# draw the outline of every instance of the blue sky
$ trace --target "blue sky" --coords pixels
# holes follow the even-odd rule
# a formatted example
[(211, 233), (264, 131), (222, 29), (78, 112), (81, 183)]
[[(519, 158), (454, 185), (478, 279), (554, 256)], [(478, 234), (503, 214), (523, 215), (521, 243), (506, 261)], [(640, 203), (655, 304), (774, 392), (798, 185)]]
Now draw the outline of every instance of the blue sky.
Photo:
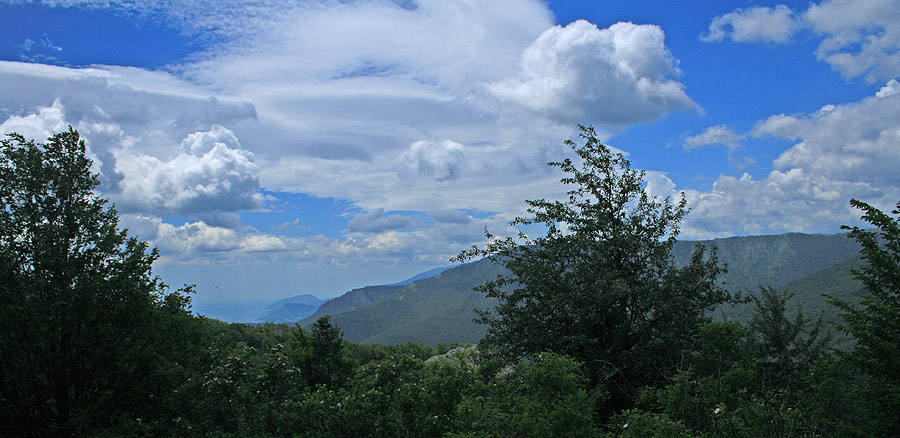
[(900, 2), (883, 0), (757, 1), (551, 1), (519, 0), (325, 1), (205, 1), (187, 2), (56, 0), (40, 2), (0, 1), (5, 26), (0, 36), (0, 129), (41, 139), (72, 124), (87, 139), (104, 194), (118, 205), (123, 225), (161, 250), (156, 270), (168, 284), (197, 283), (195, 310), (236, 302), (265, 302), (307, 292), (325, 298), (362, 285), (394, 282), (447, 263), (459, 250), (482, 242), (485, 227), (495, 234), (513, 234), (508, 221), (524, 212), (524, 200), (560, 196), (559, 175), (545, 164), (569, 155), (562, 142), (577, 135), (577, 123), (595, 126), (605, 141), (647, 172), (648, 191), (657, 196), (686, 196), (691, 210), (680, 237), (691, 239), (790, 232), (838, 232), (841, 224), (856, 224), (859, 214), (848, 206), (855, 197), (889, 210), (900, 198)]

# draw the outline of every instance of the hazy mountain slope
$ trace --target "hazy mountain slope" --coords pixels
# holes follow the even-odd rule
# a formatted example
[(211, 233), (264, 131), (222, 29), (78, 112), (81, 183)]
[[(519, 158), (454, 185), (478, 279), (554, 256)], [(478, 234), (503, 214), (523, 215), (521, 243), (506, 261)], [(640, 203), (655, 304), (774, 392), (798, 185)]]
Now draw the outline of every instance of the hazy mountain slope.
[(431, 277), (439, 274), (447, 270), (452, 268), (454, 266), (445, 266), (426, 271), (416, 275), (403, 281), (396, 283), (389, 284), (386, 286), (405, 286), (419, 280)]
[(351, 311), (332, 315), (330, 320), (343, 329), (345, 338), (353, 342), (389, 344), (399, 344), (411, 341), (432, 345), (442, 342), (479, 342), (486, 329), (472, 321), (476, 316), (474, 309), (483, 309), (492, 304), (480, 293), (473, 292), (472, 288), (497, 275), (503, 268), (485, 259), (450, 269), (436, 276), (417, 281), (378, 301)]
[[(362, 288), (354, 289), (321, 305), (314, 313), (300, 320), (300, 324), (304, 326), (310, 325), (323, 316), (349, 311), (381, 299), (399, 290), (402, 286), (367, 286)], [(299, 318), (292, 321), (295, 322), (299, 320)]]
[[(832, 334), (833, 340), (832, 345), (838, 348), (843, 348), (849, 345), (850, 338), (842, 332), (835, 329), (835, 324), (842, 322), (837, 309), (829, 303), (826, 295), (853, 303), (858, 303), (861, 295), (865, 293), (864, 285), (853, 277), (852, 270), (863, 268), (864, 262), (860, 256), (856, 256), (816, 272), (807, 275), (780, 288), (794, 294), (792, 298), (786, 303), (786, 312), (790, 315), (794, 315), (800, 308), (808, 319), (815, 319), (821, 314), (826, 325), (825, 331)], [(719, 316), (727, 319), (745, 322), (750, 319), (754, 307), (753, 302), (719, 310)]]
[(314, 313), (320, 305), (329, 300), (323, 300), (311, 294), (303, 294), (280, 300), (267, 306), (265, 315), (257, 319), (262, 322), (285, 323), (289, 323), (298, 321)]
[[(415, 282), (379, 299), (348, 311), (332, 313), (332, 321), (342, 328), (346, 339), (354, 342), (396, 344), (412, 341), (435, 345), (440, 342), (478, 342), (486, 329), (472, 321), (476, 316), (473, 309), (491, 305), (481, 294), (471, 289), (496, 276), (503, 268), (485, 260), (450, 269), (437, 276)], [(677, 242), (673, 252), (678, 264), (686, 263), (697, 243), (717, 247), (720, 261), (728, 264), (728, 273), (722, 277), (731, 290), (741, 289), (754, 294), (760, 284), (780, 287), (795, 281), (805, 291), (803, 297), (816, 295), (816, 273), (844, 278), (849, 272), (849, 268), (832, 272), (825, 269), (858, 255), (858, 245), (843, 234), (827, 235), (811, 235), (792, 233), (783, 235), (739, 237), (698, 242)], [(729, 318), (741, 319), (750, 314), (747, 306), (724, 310)], [(831, 279), (838, 295), (848, 287), (843, 280)], [(302, 321), (306, 327), (317, 319), (315, 315)], [(321, 312), (333, 302), (321, 306)]]
[(844, 234), (810, 234), (789, 233), (778, 235), (723, 238), (697, 242), (691, 241), (678, 241), (672, 249), (677, 264), (682, 265), (687, 263), (697, 243), (717, 248), (720, 263), (726, 264), (728, 272), (722, 277), (731, 291), (744, 290), (754, 294), (758, 289), (759, 285), (782, 286), (815, 272), (858, 255), (859, 245)]
[(282, 323), (291, 323), (304, 318), (314, 313), (320, 306), (319, 304), (285, 303), (277, 308), (269, 311), (263, 316), (258, 319), (263, 322)]
[(266, 310), (276, 310), (286, 304), (295, 304), (312, 305), (316, 306), (320, 305), (326, 301), (319, 298), (311, 294), (302, 294), (280, 300), (266, 306)]

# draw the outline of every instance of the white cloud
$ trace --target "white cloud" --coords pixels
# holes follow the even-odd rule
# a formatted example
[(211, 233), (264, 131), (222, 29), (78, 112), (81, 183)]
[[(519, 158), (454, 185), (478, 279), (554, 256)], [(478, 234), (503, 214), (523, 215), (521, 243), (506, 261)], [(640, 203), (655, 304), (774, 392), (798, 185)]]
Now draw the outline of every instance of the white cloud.
[(53, 134), (67, 129), (67, 125), (65, 119), (65, 110), (58, 99), (50, 106), (41, 108), (36, 112), (21, 116), (13, 116), (4, 121), (0, 126), (0, 134), (17, 133), (30, 140), (34, 140), (38, 142), (43, 142)]
[(764, 42), (783, 43), (789, 40), (801, 27), (793, 17), (793, 11), (784, 5), (778, 5), (774, 7), (753, 7), (745, 9), (738, 9), (734, 11), (714, 18), (711, 23), (707, 34), (700, 38), (705, 41), (721, 41), (725, 39), (731, 39), (738, 42)]
[[(119, 99), (129, 95), (139, 101), (153, 101), (153, 96), (141, 99), (141, 94), (117, 86), (105, 100), (102, 92), (94, 101), (85, 96), (67, 100), (66, 96), (56, 99), (53, 104), (23, 115), (13, 115), (0, 124), (0, 132), (18, 132), (37, 141), (43, 141), (53, 133), (65, 130), (70, 123), (76, 128), (89, 145), (88, 155), (94, 162), (94, 170), (100, 174), (102, 193), (111, 198), (122, 212), (140, 212), (156, 215), (184, 215), (204, 218), (214, 224), (237, 226), (239, 221), (231, 212), (255, 209), (262, 205), (259, 190), (259, 171), (250, 152), (243, 150), (234, 134), (226, 128), (215, 126), (208, 132), (195, 132), (187, 135), (180, 147), (174, 147), (169, 133), (159, 133), (154, 127), (171, 126), (172, 120), (149, 116), (143, 129), (136, 128), (136, 121), (123, 114), (117, 106)], [(198, 109), (216, 107), (217, 103), (208, 100), (199, 102)], [(87, 86), (95, 90), (107, 90), (107, 84), (92, 83)], [(152, 112), (161, 108), (152, 105), (143, 110)], [(76, 87), (85, 83), (76, 81), (71, 84)], [(160, 160), (154, 153), (169, 157)], [(197, 122), (184, 125), (196, 126)]]
[(103, 126), (104, 138), (92, 138), (94, 148), (99, 152), (112, 150), (121, 146), (118, 134), (109, 137), (111, 125), (134, 142), (132, 146), (147, 154), (160, 157), (172, 153), (172, 143), (176, 143), (189, 134), (216, 124), (227, 126), (255, 120), (256, 112), (254, 106), (245, 100), (213, 97), (211, 93), (164, 72), (155, 72), (134, 68), (99, 66), (88, 68), (69, 68), (35, 64), (0, 61), (0, 119), (23, 116), (30, 113), (35, 113), (57, 101), (65, 112), (65, 122), (74, 126), (80, 132)]
[(117, 169), (125, 175), (120, 185), (120, 192), (115, 196), (120, 209), (125, 212), (153, 212), (158, 215), (194, 216), (198, 214), (258, 209), (263, 201), (259, 192), (258, 168), (253, 159), (253, 154), (242, 149), (238, 140), (230, 130), (220, 126), (214, 126), (210, 131), (192, 133), (182, 141), (177, 155), (169, 160), (163, 161), (151, 156), (136, 154), (123, 150), (116, 153)]
[(702, 133), (685, 138), (683, 146), (687, 149), (692, 149), (707, 146), (715, 146), (719, 145), (726, 146), (732, 152), (740, 147), (740, 143), (744, 136), (738, 134), (726, 125), (718, 125), (705, 129)]
[[(552, 16), (542, 3), (529, 0), (508, 0), (449, 2), (438, 0), (422, 0), (410, 8), (387, 1), (296, 3), (281, 2), (260, 7), (270, 11), (261, 13), (248, 12), (244, 18), (251, 30), (235, 29), (241, 38), (213, 48), (202, 61), (186, 67), (189, 76), (230, 89), (254, 89), (288, 81), (343, 81), (351, 83), (374, 79), (399, 78), (414, 92), (433, 87), (446, 90), (458, 90), (474, 80), (501, 75), (511, 70), (522, 47), (552, 23)], [(395, 89), (405, 95), (410, 91)]]
[(880, 98), (884, 98), (895, 95), (900, 94), (900, 82), (892, 78), (888, 83), (877, 92), (876, 93), (876, 97)]
[(804, 15), (813, 30), (825, 36), (816, 52), (817, 58), (828, 63), (843, 75), (849, 78), (865, 75), (870, 82), (895, 78), (900, 74), (900, 3), (894, 0), (830, 0), (811, 5)]
[[(159, 248), (164, 264), (177, 263), (207, 264), (228, 263), (233, 264), (284, 261), (307, 265), (341, 265), (390, 266), (400, 263), (422, 262), (442, 264), (481, 237), (485, 224), (494, 222), (479, 221), (466, 224), (457, 224), (406, 231), (383, 229), (370, 233), (350, 235), (344, 238), (330, 238), (320, 235), (301, 238), (281, 236), (260, 232), (247, 226), (237, 229), (213, 226), (201, 221), (173, 225), (158, 218), (144, 215), (121, 214), (122, 226), (129, 228), (129, 234), (140, 238)], [(384, 217), (376, 212), (375, 225)], [(396, 216), (392, 215), (386, 217), (391, 222)]]
[(520, 62), (521, 70), (517, 76), (488, 84), (488, 90), (502, 102), (531, 110), (551, 119), (567, 123), (586, 122), (604, 125), (624, 125), (650, 121), (676, 109), (696, 109), (697, 105), (686, 95), (683, 85), (671, 78), (680, 74), (674, 59), (665, 45), (663, 32), (658, 26), (618, 23), (602, 30), (585, 20), (579, 20), (564, 27), (555, 26), (547, 30), (523, 52)]
[(771, 234), (789, 232), (835, 232), (841, 224), (856, 224), (860, 214), (849, 207), (848, 201), (852, 198), (864, 199), (880, 206), (885, 205), (885, 200), (900, 195), (900, 190), (878, 190), (867, 184), (833, 180), (821, 175), (812, 175), (799, 168), (792, 168), (785, 171), (773, 170), (765, 179), (755, 180), (746, 172), (742, 177), (720, 176), (710, 192), (686, 191), (688, 205), (693, 209), (685, 222), (683, 236), (689, 238), (725, 237), (737, 234)]
[[(685, 223), (684, 236), (691, 238), (721, 237), (736, 234), (768, 234), (795, 231), (818, 232), (834, 232), (841, 224), (858, 224), (859, 212), (850, 207), (848, 201), (853, 198), (863, 200), (883, 209), (892, 209), (900, 197), (900, 125), (900, 95), (896, 81), (891, 81), (874, 96), (846, 104), (828, 105), (809, 115), (776, 115), (759, 122), (750, 135), (779, 137), (797, 142), (772, 161), (775, 168), (764, 179), (755, 179), (746, 172), (740, 178), (724, 175), (720, 176), (708, 192), (686, 190), (687, 199), (692, 211)], [(665, 193), (665, 184), (658, 183), (659, 193)]]
[(804, 116), (775, 115), (761, 122), (754, 130), (754, 136), (768, 135), (800, 141), (781, 154), (774, 162), (775, 166), (782, 169), (801, 168), (815, 175), (821, 175), (836, 181), (856, 182), (868, 184), (874, 188), (889, 187), (900, 187), (900, 129), (900, 94), (896, 93), (897, 81), (892, 81), (873, 96), (857, 102), (839, 105), (830, 105), (812, 114)]
[[(111, 180), (103, 187), (114, 197), (127, 175), (120, 168), (200, 165), (204, 154), (194, 155), (172, 148), (189, 135), (220, 124), (240, 139), (242, 151), (252, 152), (261, 188), (345, 199), (363, 212), (378, 208), (421, 211), (471, 208), (511, 217), (520, 212), (522, 199), (550, 196), (558, 179), (544, 164), (565, 154), (561, 139), (574, 137), (574, 124), (559, 125), (532, 111), (506, 118), (484, 94), (484, 86), (517, 75), (524, 50), (554, 23), (544, 2), (527, 0), (448, 2), (420, 1), (411, 8), (388, 2), (259, 3), (244, 11), (231, 1), (214, 8), (210, 2), (182, 3), (65, 1), (60, 6), (108, 7), (171, 18), (188, 32), (203, 32), (203, 20), (221, 23), (220, 31), (231, 32), (183, 65), (169, 66), (173, 73), (107, 66), (76, 69), (17, 63), (0, 63), (0, 120), (39, 109), (59, 96), (69, 122), (81, 131), (89, 125), (96, 126), (90, 137)], [(624, 24), (604, 33), (619, 42), (613, 57), (641, 75), (634, 91), (649, 93), (667, 83), (659, 77), (678, 73), (664, 43), (659, 28)], [(210, 211), (197, 194), (169, 201), (129, 198), (132, 210), (155, 205), (224, 226), (236, 226), (233, 213), (241, 198), (224, 212)], [(643, 121), (666, 112), (646, 99), (620, 112), (639, 112)], [(589, 50), (566, 54), (569, 63), (594, 63)], [(131, 191), (156, 185), (140, 172), (128, 185)], [(208, 157), (242, 163), (241, 154), (233, 151), (229, 157)], [(683, 103), (691, 103), (677, 82), (671, 81)], [(118, 157), (131, 162), (115, 167)]]
[(900, 4), (894, 0), (826, 0), (819, 3), (811, 3), (807, 9), (794, 18), (794, 12), (784, 5), (773, 7), (757, 7), (742, 9), (714, 18), (707, 34), (700, 38), (706, 41), (720, 41), (727, 38), (740, 42), (786, 42), (799, 30), (808, 29), (824, 37), (814, 54), (818, 60), (826, 62), (848, 79), (863, 76), (870, 82), (889, 80), (900, 75)]
[(365, 213), (355, 214), (347, 225), (348, 229), (352, 231), (375, 233), (380, 233), (385, 231), (406, 228), (412, 224), (412, 220), (406, 216), (396, 215), (384, 216), (384, 208), (378, 208)]
[(465, 147), (461, 144), (450, 140), (439, 141), (429, 141), (421, 140), (411, 144), (408, 150), (404, 151), (398, 159), (404, 173), (408, 175), (433, 178), (438, 181), (451, 181), (457, 179), (466, 167)]

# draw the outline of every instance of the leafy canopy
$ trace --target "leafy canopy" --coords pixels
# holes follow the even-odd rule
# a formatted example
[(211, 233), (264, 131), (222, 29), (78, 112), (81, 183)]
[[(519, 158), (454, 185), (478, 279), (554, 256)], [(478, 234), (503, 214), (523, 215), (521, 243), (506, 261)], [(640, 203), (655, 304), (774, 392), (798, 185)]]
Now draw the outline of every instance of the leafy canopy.
[(900, 435), (900, 419), (896, 414), (900, 409), (900, 369), (897, 365), (900, 361), (900, 201), (892, 212), (896, 218), (864, 202), (853, 199), (851, 205), (863, 211), (862, 219), (877, 228), (872, 230), (846, 226), (841, 228), (849, 230), (849, 237), (856, 239), (862, 248), (860, 252), (865, 264), (861, 269), (853, 271), (855, 278), (864, 284), (866, 291), (857, 307), (846, 301), (831, 298), (831, 302), (841, 310), (845, 324), (841, 328), (855, 337), (857, 341), (854, 351), (844, 356), (869, 377), (868, 400), (878, 400), (878, 405), (873, 408), (873, 415), (879, 422), (880, 430)]
[(161, 358), (165, 357), (166, 315), (185, 315), (188, 299), (179, 292), (167, 293), (166, 288), (150, 271), (157, 254), (140, 241), (119, 230), (117, 212), (93, 191), (100, 181), (90, 170), (92, 162), (85, 156), (86, 144), (72, 128), (49, 137), (47, 143), (37, 144), (13, 133), (0, 142), (0, 337), (0, 420), (19, 435), (68, 435), (112, 425), (126, 409), (145, 410), (160, 408), (153, 402), (162, 390)]
[(475, 247), (458, 255), (456, 261), (490, 256), (509, 271), (476, 289), (499, 301), (495, 309), (481, 312), (478, 321), (489, 326), (481, 345), (494, 347), (505, 356), (532, 357), (543, 350), (568, 355), (583, 363), (593, 383), (610, 377), (618, 392), (631, 395), (638, 387), (664, 379), (672, 370), (699, 323), (706, 319), (704, 312), (730, 298), (716, 280), (722, 270), (713, 251), (706, 255), (704, 247), (698, 247), (688, 265), (677, 269), (670, 251), (679, 231), (680, 222), (688, 212), (683, 196), (676, 204), (669, 197), (661, 200), (648, 195), (643, 184), (644, 172), (630, 168), (629, 160), (600, 143), (593, 128), (580, 126), (583, 144), (567, 141), (579, 159), (548, 163), (566, 174), (560, 182), (572, 187), (566, 200), (527, 200), (529, 217), (519, 217), (511, 223), (515, 226), (541, 225), (547, 233), (534, 239), (521, 232), (518, 237), (494, 238), (483, 248)]

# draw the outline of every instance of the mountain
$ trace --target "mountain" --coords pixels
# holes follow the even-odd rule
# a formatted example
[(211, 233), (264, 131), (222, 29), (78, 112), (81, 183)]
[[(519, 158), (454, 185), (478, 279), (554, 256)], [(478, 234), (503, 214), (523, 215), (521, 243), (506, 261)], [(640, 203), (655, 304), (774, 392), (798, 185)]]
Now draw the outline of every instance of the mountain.
[(329, 300), (322, 300), (311, 294), (303, 294), (283, 299), (266, 306), (266, 314), (258, 318), (258, 321), (278, 323), (286, 323), (295, 322), (312, 314), (324, 303)]
[(347, 312), (379, 300), (401, 289), (404, 286), (386, 286), (368, 286), (352, 290), (323, 304), (313, 313), (301, 319), (299, 323), (303, 326), (309, 326), (323, 316)]
[[(855, 304), (860, 301), (860, 296), (866, 292), (864, 285), (855, 279), (851, 271), (861, 269), (865, 263), (859, 255), (805, 276), (782, 287), (794, 295), (786, 304), (786, 312), (792, 315), (800, 308), (808, 319), (815, 319), (821, 314), (825, 323), (824, 330), (832, 335), (832, 346), (839, 349), (846, 349), (852, 346), (852, 340), (848, 335), (836, 329), (835, 325), (842, 322), (838, 311), (828, 301), (828, 296), (840, 299)], [(749, 320), (753, 307), (751, 303), (740, 307), (733, 308), (733, 317), (738, 320)]]
[(323, 300), (311, 294), (303, 294), (280, 300), (266, 306), (266, 310), (274, 310), (279, 308), (286, 304), (297, 304), (318, 306), (329, 300)]
[(716, 247), (719, 262), (726, 265), (727, 271), (722, 278), (729, 290), (755, 293), (761, 284), (776, 287), (784, 286), (803, 277), (858, 255), (860, 247), (855, 240), (849, 238), (844, 234), (814, 234), (786, 233), (788, 234), (724, 238), (701, 241), (677, 241), (673, 247), (673, 253), (677, 265), (682, 266), (688, 263), (696, 245), (702, 244), (708, 248)]
[(446, 266), (433, 269), (416, 275), (410, 278), (403, 281), (396, 283), (390, 284), (387, 286), (405, 286), (415, 281), (431, 277), (439, 274), (453, 267), (451, 266)]
[[(300, 322), (307, 327), (320, 316), (330, 314), (332, 322), (341, 327), (347, 340), (360, 343), (400, 344), (412, 341), (432, 345), (456, 342), (478, 342), (486, 331), (484, 326), (474, 323), (475, 309), (486, 309), (494, 304), (472, 289), (504, 271), (502, 267), (487, 260), (475, 262), (448, 269), (440, 274), (402, 286), (383, 286), (397, 289), (383, 289), (376, 294), (366, 288), (358, 289), (321, 306), (317, 313)], [(834, 310), (815, 294), (831, 285), (840, 294), (853, 287), (849, 275), (853, 258), (858, 255), (859, 246), (844, 234), (808, 234), (791, 233), (783, 235), (739, 237), (701, 241), (680, 241), (672, 248), (676, 264), (683, 265), (688, 261), (697, 243), (716, 248), (719, 261), (727, 265), (728, 272), (721, 277), (729, 289), (754, 294), (761, 285), (796, 288), (797, 302), (809, 302), (834, 314)], [(752, 311), (752, 304), (721, 309), (724, 318), (745, 319)], [(823, 284), (820, 278), (832, 278)], [(805, 314), (812, 315), (812, 307)], [(346, 306), (336, 304), (347, 301)]]
[[(476, 315), (474, 309), (485, 309), (493, 304), (481, 294), (471, 290), (501, 272), (502, 267), (485, 259), (449, 269), (435, 276), (416, 281), (406, 286), (399, 287), (393, 292), (378, 300), (348, 311), (331, 314), (331, 321), (343, 330), (345, 339), (355, 342), (387, 344), (400, 344), (412, 341), (432, 345), (442, 342), (478, 342), (485, 332), (485, 328), (473, 322)], [(310, 326), (314, 320), (315, 315), (300, 323), (304, 326)], [(319, 311), (328, 310), (324, 304)]]
[[(400, 282), (389, 285), (369, 286), (352, 290), (338, 297), (323, 300), (311, 294), (298, 295), (280, 300), (265, 307), (266, 311), (265, 315), (257, 319), (260, 321), (278, 323), (295, 323), (299, 321), (307, 320), (314, 322), (321, 316), (350, 310), (377, 300), (412, 282), (439, 274), (449, 268), (449, 266), (434, 269), (421, 273)], [(329, 303), (323, 310), (319, 312), (320, 306)]]

